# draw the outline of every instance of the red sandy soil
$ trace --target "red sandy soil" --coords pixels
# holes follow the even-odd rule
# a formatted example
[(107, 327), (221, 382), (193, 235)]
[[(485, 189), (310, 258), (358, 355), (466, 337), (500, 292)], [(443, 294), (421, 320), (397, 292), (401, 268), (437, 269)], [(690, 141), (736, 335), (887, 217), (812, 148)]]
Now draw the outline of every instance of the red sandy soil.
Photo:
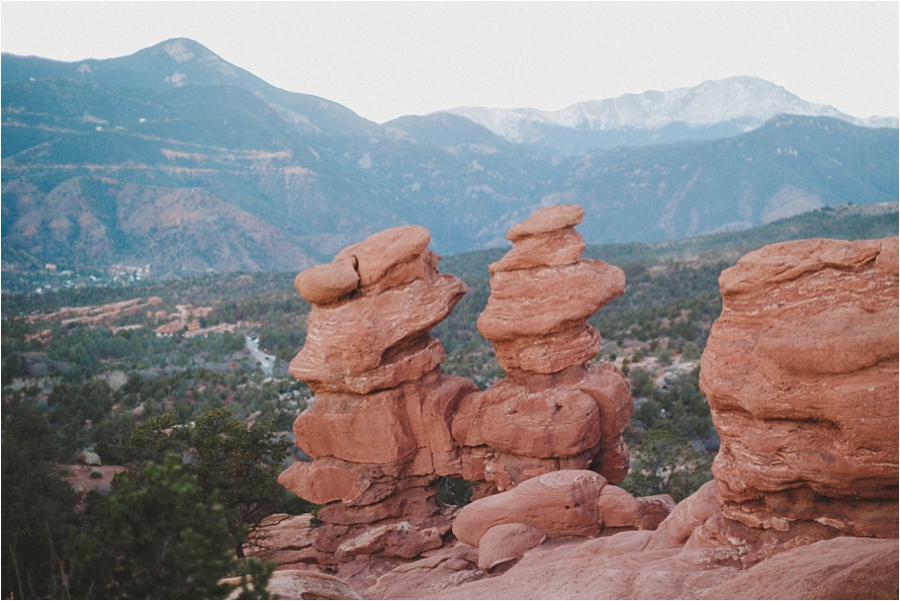
[[(60, 466), (63, 478), (78, 492), (87, 492), (93, 489), (101, 490), (108, 489), (115, 474), (125, 470), (124, 466), (95, 466), (76, 464)], [(102, 478), (92, 479), (90, 475), (92, 471), (98, 471), (104, 474)]]

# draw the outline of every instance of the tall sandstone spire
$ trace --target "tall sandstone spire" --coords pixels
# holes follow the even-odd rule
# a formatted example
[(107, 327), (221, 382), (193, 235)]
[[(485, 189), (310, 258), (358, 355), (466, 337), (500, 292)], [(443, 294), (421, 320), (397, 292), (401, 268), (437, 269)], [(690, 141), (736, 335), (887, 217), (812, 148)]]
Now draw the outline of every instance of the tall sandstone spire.
[(531, 477), (563, 469), (594, 469), (613, 484), (622, 480), (628, 471), (628, 452), (621, 435), (633, 411), (628, 382), (614, 366), (588, 363), (599, 351), (599, 333), (585, 321), (591, 314), (624, 291), (624, 273), (604, 262), (579, 259), (585, 244), (574, 228), (584, 214), (580, 206), (568, 205), (543, 209), (508, 232), (515, 247), (500, 261), (490, 266), (492, 295), (477, 327), (492, 342), (507, 377), (482, 393), (467, 379), (440, 374), (445, 349), (428, 332), (448, 315), (467, 289), (460, 279), (437, 273), (438, 256), (428, 249), (430, 235), (422, 226), (390, 228), (341, 251), (330, 263), (310, 268), (296, 276), (295, 287), (312, 304), (306, 344), (290, 364), (290, 373), (310, 386), (315, 395), (312, 407), (295, 419), (295, 441), (314, 461), (297, 463), (283, 472), (278, 481), (299, 496), (320, 506), (314, 546), (319, 564), (347, 562), (360, 555), (410, 558), (443, 544), (454, 510), (434, 501), (439, 477), (461, 477), (474, 483), (476, 498), (509, 489)]
[(628, 472), (629, 454), (621, 435), (634, 410), (628, 382), (614, 365), (590, 363), (599, 351), (600, 335), (586, 319), (625, 290), (624, 272), (601, 261), (581, 259), (585, 244), (573, 227), (581, 222), (584, 210), (575, 204), (541, 208), (525, 221), (512, 227), (506, 236), (514, 246), (501, 260), (490, 265), (491, 293), (485, 310), (478, 320), (478, 330), (493, 344), (498, 362), (508, 375), (491, 388), (464, 397), (453, 420), (453, 436), (463, 446), (464, 479), (484, 482), (480, 494), (506, 490), (533, 476), (564, 469), (593, 469), (614, 484), (620, 482)]
[(297, 495), (315, 504), (324, 504), (316, 517), (325, 524), (316, 529), (315, 547), (320, 564), (349, 561), (357, 555), (382, 555), (407, 558), (442, 545), (442, 536), (451, 529), (448, 511), (434, 502), (438, 477), (461, 472), (460, 452), (450, 433), (451, 416), (460, 398), (478, 388), (463, 378), (441, 375), (439, 366), (446, 356), (442, 345), (428, 334), (450, 311), (467, 290), (464, 283), (452, 276), (437, 273), (438, 256), (428, 249), (430, 233), (419, 225), (387, 229), (341, 251), (331, 263), (310, 268), (298, 275), (294, 283), (299, 293), (313, 304), (305, 346), (290, 364), (290, 373), (310, 386), (315, 393), (313, 406), (299, 415), (294, 424), (295, 443), (315, 461), (295, 464), (280, 475), (279, 482)]

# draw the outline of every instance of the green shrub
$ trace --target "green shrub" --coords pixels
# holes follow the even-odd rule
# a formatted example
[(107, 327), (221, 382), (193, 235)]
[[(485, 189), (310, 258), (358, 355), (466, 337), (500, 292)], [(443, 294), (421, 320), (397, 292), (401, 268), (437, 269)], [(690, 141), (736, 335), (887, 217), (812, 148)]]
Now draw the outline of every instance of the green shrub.
[(685, 343), (682, 349), (682, 359), (689, 361), (695, 361), (700, 359), (702, 353), (702, 349), (693, 341), (690, 341)]
[(456, 478), (444, 477), (440, 479), (437, 495), (438, 500), (447, 505), (453, 505), (459, 507), (465, 506), (471, 502), (471, 497), (473, 492), (471, 483), (461, 478)]
[(661, 494), (669, 494), (677, 503), (694, 492), (703, 484), (712, 479), (711, 467), (712, 457), (697, 453), (692, 447), (689, 441), (677, 434), (661, 428), (649, 430), (643, 437), (640, 445), (632, 449), (632, 467), (627, 477), (619, 486), (636, 496), (645, 496)]
[(655, 391), (655, 387), (653, 374), (646, 370), (639, 367), (635, 367), (630, 370), (628, 374), (629, 379), (633, 396), (648, 397), (652, 396)]

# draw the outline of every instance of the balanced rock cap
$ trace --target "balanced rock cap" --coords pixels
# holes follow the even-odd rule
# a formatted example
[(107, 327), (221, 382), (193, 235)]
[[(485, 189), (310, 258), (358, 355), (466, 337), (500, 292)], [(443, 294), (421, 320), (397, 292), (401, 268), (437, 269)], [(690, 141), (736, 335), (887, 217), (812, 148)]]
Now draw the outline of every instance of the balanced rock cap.
[(579, 224), (582, 220), (585, 211), (580, 205), (556, 205), (537, 210), (525, 221), (511, 227), (505, 237), (513, 243), (526, 238), (549, 233)]
[(422, 253), (427, 247), (431, 239), (429, 231), (422, 226), (412, 225), (391, 228), (377, 233), (357, 244), (346, 247), (337, 254), (333, 262), (355, 258), (361, 286), (366, 287), (380, 280), (392, 267), (410, 261)]
[(295, 288), (303, 299), (311, 303), (320, 305), (333, 302), (349, 294), (358, 288), (360, 279), (356, 269), (356, 260), (343, 260), (314, 266), (305, 270), (296, 276), (294, 283)]

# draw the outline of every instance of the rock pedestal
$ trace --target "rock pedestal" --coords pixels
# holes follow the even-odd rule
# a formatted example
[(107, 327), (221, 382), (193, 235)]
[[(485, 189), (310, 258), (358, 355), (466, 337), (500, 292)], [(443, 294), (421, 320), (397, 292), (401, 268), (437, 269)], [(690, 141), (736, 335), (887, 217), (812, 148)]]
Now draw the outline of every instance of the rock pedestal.
[(627, 380), (614, 365), (588, 363), (599, 351), (600, 335), (586, 320), (603, 305), (624, 292), (625, 277), (621, 270), (600, 261), (580, 259), (585, 243), (573, 227), (582, 220), (583, 209), (575, 204), (538, 209), (528, 220), (511, 228), (507, 235), (514, 247), (499, 261), (490, 265), (491, 295), (477, 325), (480, 332), (493, 344), (499, 364), (508, 377), (486, 390), (462, 398), (452, 425), (453, 436), (462, 447), (463, 478), (488, 483), (478, 491), (480, 496), (495, 489), (502, 492), (531, 477), (559, 470), (593, 469), (612, 483), (619, 483), (628, 472), (629, 455), (621, 435), (634, 409)]
[(312, 304), (306, 344), (290, 365), (290, 374), (308, 384), (315, 393), (313, 406), (298, 417), (293, 427), (297, 445), (315, 461), (295, 464), (280, 475), (279, 482), (300, 497), (323, 506), (316, 516), (323, 524), (317, 528), (314, 545), (319, 563), (349, 561), (359, 554), (409, 558), (442, 544), (442, 536), (450, 530), (449, 516), (434, 502), (437, 477), (460, 473), (462, 466), (459, 450), (450, 433), (451, 419), (460, 399), (478, 388), (466, 379), (441, 375), (439, 365), (445, 357), (442, 346), (428, 332), (448, 315), (467, 288), (458, 278), (437, 273), (438, 256), (427, 248), (431, 236), (423, 227), (411, 226), (388, 229), (340, 252), (331, 263), (310, 268), (298, 275), (294, 283), (299, 293)]

